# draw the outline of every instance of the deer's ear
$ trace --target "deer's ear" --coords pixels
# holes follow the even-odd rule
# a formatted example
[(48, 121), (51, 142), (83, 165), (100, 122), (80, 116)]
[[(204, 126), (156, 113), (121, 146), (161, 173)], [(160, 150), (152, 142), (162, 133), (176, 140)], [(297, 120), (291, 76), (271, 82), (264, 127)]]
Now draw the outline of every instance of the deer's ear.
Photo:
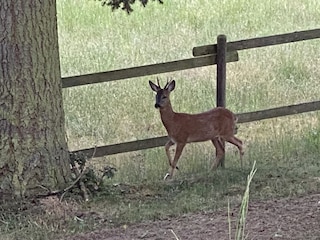
[(152, 90), (156, 92), (158, 92), (160, 89), (160, 87), (153, 83), (154, 82), (149, 81), (149, 84)]
[(166, 89), (170, 92), (174, 90), (175, 88), (175, 80), (171, 80), (167, 86)]

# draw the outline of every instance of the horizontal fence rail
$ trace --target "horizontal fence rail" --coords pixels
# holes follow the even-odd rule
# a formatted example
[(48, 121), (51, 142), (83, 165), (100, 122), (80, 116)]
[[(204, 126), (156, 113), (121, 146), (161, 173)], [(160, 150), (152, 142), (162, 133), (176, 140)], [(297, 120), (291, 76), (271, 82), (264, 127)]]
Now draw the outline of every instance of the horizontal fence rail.
[[(227, 43), (227, 51), (245, 50), (246, 49), (262, 47), (282, 44), (287, 43), (313, 39), (320, 38), (320, 29), (314, 29), (312, 30), (302, 31), (284, 34), (262, 37), (230, 42)], [(193, 56), (199, 56), (211, 54), (217, 54), (217, 44), (213, 44), (211, 45), (199, 46), (193, 48)]]
[(320, 101), (315, 101), (313, 102), (303, 103), (274, 108), (265, 110), (263, 110), (252, 112), (237, 114), (238, 118), (238, 123), (244, 123), (256, 121), (273, 118), (284, 116), (291, 115), (308, 112), (320, 110)]
[[(65, 88), (97, 83), (105, 82), (144, 76), (162, 73), (177, 71), (206, 66), (213, 65), (217, 63), (216, 55), (208, 55), (210, 56), (205, 56), (194, 58), (180, 60), (162, 63), (129, 68), (116, 70), (105, 72), (84, 75), (68, 77), (62, 78), (62, 87)], [(229, 51), (226, 56), (226, 62), (234, 62), (239, 60), (237, 51)]]
[[(160, 137), (146, 139), (122, 143), (104, 146), (73, 151), (76, 154), (81, 152), (88, 157), (101, 157), (103, 156), (140, 150), (157, 147), (164, 146), (168, 139), (167, 135)], [(298, 104), (281, 107), (263, 110), (253, 112), (243, 113), (237, 114), (238, 118), (238, 123), (244, 123), (284, 116), (302, 113), (320, 110), (320, 101), (311, 102)]]
[(141, 140), (139, 140), (109, 145), (96, 147), (73, 151), (74, 152), (71, 152), (76, 154), (81, 153), (87, 156), (88, 157), (99, 157), (121, 153), (147, 149), (149, 148), (153, 148), (157, 147), (164, 146), (167, 141), (169, 140), (167, 136), (161, 136), (163, 137), (158, 137)]

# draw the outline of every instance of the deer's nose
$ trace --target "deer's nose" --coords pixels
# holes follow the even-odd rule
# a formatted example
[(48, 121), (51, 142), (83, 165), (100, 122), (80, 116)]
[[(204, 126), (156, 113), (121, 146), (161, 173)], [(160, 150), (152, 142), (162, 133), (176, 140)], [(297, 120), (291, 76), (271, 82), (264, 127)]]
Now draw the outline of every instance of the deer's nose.
[(155, 105), (155, 108), (160, 108), (160, 106), (157, 102)]

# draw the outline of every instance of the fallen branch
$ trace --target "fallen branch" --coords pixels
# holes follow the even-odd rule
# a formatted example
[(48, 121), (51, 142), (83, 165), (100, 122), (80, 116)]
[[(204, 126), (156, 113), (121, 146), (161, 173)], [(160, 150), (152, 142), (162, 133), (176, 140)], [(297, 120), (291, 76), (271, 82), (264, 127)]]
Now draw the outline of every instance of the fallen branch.
[[(61, 194), (60, 200), (61, 202), (65, 194), (73, 188), (77, 184), (79, 184), (79, 187), (83, 195), (85, 201), (89, 201), (89, 196), (87, 188), (83, 182), (82, 179), (88, 172), (86, 167), (85, 166), (87, 159), (82, 159), (82, 161), (78, 162), (78, 166), (76, 166), (75, 161), (73, 158), (70, 164), (71, 164), (71, 171), (75, 174), (76, 178), (69, 186), (61, 190), (52, 191), (46, 187), (42, 185), (38, 186), (48, 191), (48, 194), (37, 196), (40, 197), (46, 197), (54, 195), (58, 195)], [(96, 146), (91, 157), (89, 161), (93, 159), (96, 152)]]

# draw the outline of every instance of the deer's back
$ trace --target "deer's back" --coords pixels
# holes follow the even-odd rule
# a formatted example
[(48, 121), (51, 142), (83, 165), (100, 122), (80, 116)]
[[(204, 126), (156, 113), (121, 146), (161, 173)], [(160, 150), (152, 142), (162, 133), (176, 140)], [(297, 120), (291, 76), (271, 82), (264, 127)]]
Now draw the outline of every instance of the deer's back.
[(178, 142), (193, 142), (210, 140), (216, 137), (221, 137), (233, 135), (236, 121), (236, 116), (229, 110), (221, 107), (217, 107), (209, 111), (197, 114), (175, 113), (174, 118), (164, 124), (168, 132), (169, 137), (171, 137), (173, 141)]

